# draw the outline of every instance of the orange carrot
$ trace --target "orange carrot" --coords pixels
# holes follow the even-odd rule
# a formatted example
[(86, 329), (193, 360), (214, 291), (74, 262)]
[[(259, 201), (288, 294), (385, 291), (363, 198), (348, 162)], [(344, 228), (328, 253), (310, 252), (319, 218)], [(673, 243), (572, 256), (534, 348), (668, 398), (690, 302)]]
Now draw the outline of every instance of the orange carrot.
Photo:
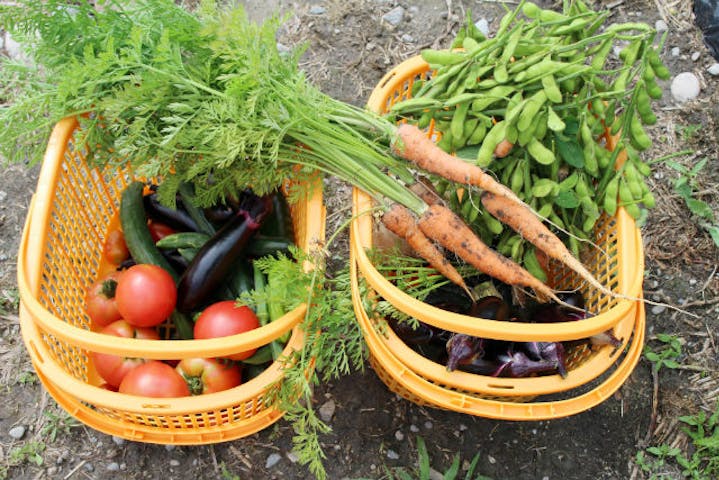
[(493, 177), (486, 173), (479, 167), (443, 151), (430, 140), (423, 131), (413, 125), (405, 123), (400, 125), (397, 130), (397, 139), (392, 146), (394, 153), (401, 157), (414, 163), (421, 168), (455, 182), (477, 186), (483, 190), (492, 192), (496, 195), (507, 197), (522, 205), (522, 202), (511, 189), (496, 181)]
[(509, 226), (524, 238), (550, 257), (560, 261), (569, 268), (577, 273), (593, 286), (608, 295), (615, 296), (612, 292), (600, 283), (569, 250), (558, 237), (547, 228), (536, 215), (527, 215), (526, 210), (520, 205), (486, 191), (481, 194), (481, 201), (485, 209), (501, 222)]
[(465, 223), (451, 210), (439, 204), (430, 206), (417, 223), (422, 232), (430, 239), (434, 240), (447, 249), (453, 252), (480, 271), (509, 285), (531, 288), (538, 294), (545, 296), (559, 303), (564, 304), (547, 285), (532, 275), (519, 265), (508, 258), (503, 256), (483, 243)]
[(495, 158), (504, 158), (509, 155), (514, 145), (506, 139), (504, 139), (495, 147), (494, 154)]
[(393, 233), (406, 240), (413, 250), (425, 260), (441, 274), (454, 283), (461, 287), (473, 301), (474, 297), (459, 273), (444, 256), (434, 243), (429, 240), (417, 227), (416, 220), (407, 208), (395, 203), (382, 217), (383, 224)]

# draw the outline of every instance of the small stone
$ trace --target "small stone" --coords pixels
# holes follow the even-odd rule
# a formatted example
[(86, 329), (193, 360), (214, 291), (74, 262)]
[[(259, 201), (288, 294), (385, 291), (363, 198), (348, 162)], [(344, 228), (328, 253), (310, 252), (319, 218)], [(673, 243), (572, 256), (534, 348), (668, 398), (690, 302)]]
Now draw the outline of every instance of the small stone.
[(52, 466), (48, 468), (46, 472), (48, 476), (52, 478), (54, 476), (57, 474), (59, 469), (55, 466)]
[(460, 423), (458, 427), (460, 432), (464, 432), (464, 431), (468, 430), (468, 426), (462, 423)]
[(126, 442), (126, 440), (120, 437), (114, 436), (112, 436), (112, 440), (116, 445), (121, 446), (125, 444)]
[(412, 35), (405, 33), (400, 38), (402, 42), (407, 43), (414, 43), (414, 38)]
[(693, 52), (691, 56), (691, 60), (696, 62), (700, 57), (700, 52)]
[(707, 69), (708, 73), (709, 73), (714, 76), (719, 76), (719, 63), (715, 63), (712, 65)]
[(288, 452), (286, 455), (287, 459), (292, 463), (294, 464), (298, 462), (299, 458), (294, 452)]
[(403, 21), (405, 13), (405, 9), (401, 6), (397, 6), (382, 16), (382, 20), (390, 25), (395, 27), (399, 25)]
[(0, 202), (4, 202), (7, 198), (8, 194), (6, 191), (0, 191)]
[(94, 466), (92, 463), (86, 462), (88, 463), (83, 464), (82, 468), (86, 471), (89, 472), (93, 472), (94, 470)]
[(336, 409), (336, 405), (334, 401), (330, 399), (323, 404), (319, 409), (319, 413), (320, 417), (323, 422), (329, 422), (334, 415)]
[(666, 22), (664, 20), (660, 19), (655, 22), (655, 28), (657, 32), (663, 32), (668, 30), (668, 26)]
[(405, 437), (404, 433), (403, 433), (399, 430), (395, 432), (395, 439), (398, 441), (403, 441)]
[(164, 446), (165, 450), (169, 452), (173, 451), (177, 448), (176, 447), (175, 445), (169, 445), (169, 444)]
[(9, 33), (6, 32), (4, 46), (7, 53), (10, 58), (15, 59), (24, 59), (25, 57), (23, 50), (21, 45), (12, 38)]
[(671, 50), (671, 54), (673, 57), (677, 57), (680, 55), (681, 51), (679, 47), (673, 47)]
[(419, 428), (416, 425), (412, 424), (409, 428), (411, 432), (415, 433), (419, 432)]
[(493, 456), (489, 455), (488, 456), (488, 460), (490, 464), (496, 464), (496, 460)]
[(490, 36), (489, 35), (489, 23), (487, 19), (483, 17), (476, 22), (475, 23), (475, 27), (486, 37)]
[(322, 6), (318, 5), (313, 5), (315, 6), (310, 7), (309, 12), (310, 15), (322, 15), (326, 13), (326, 8)]
[(693, 278), (692, 277), (689, 281), (689, 284), (692, 285), (692, 286), (697, 284), (697, 280)]
[(429, 420), (424, 423), (424, 427), (427, 429), (432, 429), (433, 427), (433, 423)]
[(119, 467), (121, 471), (125, 471), (127, 468), (127, 467), (126, 463), (123, 462), (122, 464), (121, 462)]
[(8, 432), (9, 436), (15, 440), (21, 440), (24, 436), (26, 432), (26, 427), (23, 425), (19, 425), (12, 427)]
[(180, 465), (180, 461), (176, 459), (171, 459), (169, 462), (170, 466), (173, 467), (179, 467)]
[(396, 460), (400, 458), (398, 453), (393, 450), (389, 449), (387, 451), (387, 458), (391, 460)]
[(438, 471), (431, 467), (430, 466), (429, 475), (429, 480), (444, 480), (445, 478), (444, 474)]
[(666, 309), (666, 307), (662, 305), (656, 305), (651, 308), (651, 312), (653, 315), (657, 315), (663, 313)]
[(120, 469), (120, 465), (116, 462), (112, 462), (107, 465), (107, 470), (110, 471), (119, 471)]
[(671, 92), (673, 97), (677, 102), (682, 103), (695, 99), (700, 94), (700, 85), (699, 80), (696, 75), (690, 72), (682, 72), (675, 77), (671, 85)]
[(265, 468), (269, 469), (273, 467), (279, 463), (282, 458), (280, 454), (277, 453), (273, 453), (268, 456), (266, 461)]

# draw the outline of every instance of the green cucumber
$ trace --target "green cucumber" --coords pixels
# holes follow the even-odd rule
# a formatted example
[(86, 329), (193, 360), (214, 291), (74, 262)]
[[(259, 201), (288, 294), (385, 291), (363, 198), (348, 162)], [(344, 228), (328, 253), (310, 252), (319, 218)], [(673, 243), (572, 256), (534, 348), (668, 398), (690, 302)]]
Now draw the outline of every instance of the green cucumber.
[(211, 237), (205, 233), (197, 232), (179, 232), (168, 235), (158, 240), (155, 244), (158, 248), (165, 249), (173, 249), (189, 248), (200, 249)]
[(257, 258), (278, 253), (286, 253), (289, 251), (289, 247), (294, 244), (294, 243), (284, 237), (279, 237), (260, 235), (256, 235), (248, 244), (244, 256)]
[[(138, 181), (134, 181), (126, 187), (121, 196), (120, 213), (120, 220), (127, 247), (133, 259), (139, 264), (150, 264), (159, 266), (168, 272), (176, 282), (180, 279), (177, 274), (154, 243), (147, 224), (147, 217), (144, 209), (143, 198), (144, 183)], [(193, 327), (189, 318), (175, 310), (170, 316), (175, 326), (178, 336), (183, 339), (191, 339), (193, 335)]]

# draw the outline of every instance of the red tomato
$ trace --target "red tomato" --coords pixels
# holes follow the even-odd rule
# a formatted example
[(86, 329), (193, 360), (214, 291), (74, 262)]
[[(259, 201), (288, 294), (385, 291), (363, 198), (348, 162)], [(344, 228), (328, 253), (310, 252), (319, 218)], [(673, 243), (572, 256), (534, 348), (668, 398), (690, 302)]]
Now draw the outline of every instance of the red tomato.
[(173, 368), (169, 365), (160, 361), (152, 360), (135, 368), (128, 373), (120, 384), (118, 391), (121, 393), (140, 396), (170, 398), (189, 396), (190, 392), (187, 384), (182, 376)]
[(152, 220), (148, 220), (148, 228), (152, 237), (154, 242), (156, 242), (161, 239), (171, 234), (177, 233), (177, 231), (171, 227), (163, 223)]
[(116, 289), (121, 272), (111, 272), (111, 273), (95, 281), (89, 288), (86, 294), (85, 301), (85, 308), (86, 312), (94, 324), (103, 327), (121, 318), (115, 298)]
[(218, 392), (232, 388), (241, 384), (242, 376), (240, 366), (232, 361), (219, 359), (190, 358), (181, 360), (176, 369), (183, 377), (187, 383), (191, 393), (195, 395)]
[(171, 275), (161, 267), (148, 264), (139, 264), (131, 267), (123, 272), (119, 279), (115, 295), (119, 311), (124, 319), (135, 326), (144, 327), (156, 326), (164, 321), (172, 312), (175, 307), (177, 292), (175, 283)]
[[(196, 320), (194, 328), (194, 338), (199, 339), (205, 339), (221, 337), (243, 333), (259, 327), (259, 319), (249, 307), (245, 306), (238, 307), (232, 299), (215, 303), (203, 310)], [(233, 360), (243, 360), (252, 356), (256, 352), (256, 348), (226, 357)]]
[[(106, 381), (109, 386), (118, 387), (126, 374), (131, 370), (147, 361), (147, 359), (126, 357), (115, 355), (96, 352), (92, 352), (92, 356), (95, 367), (99, 375)], [(160, 338), (156, 330), (149, 328), (137, 328), (123, 320), (119, 320), (110, 324), (103, 329), (100, 333), (126, 338), (132, 338), (156, 340)]]
[(129, 258), (130, 254), (124, 238), (123, 232), (119, 230), (114, 230), (109, 232), (107, 237), (103, 246), (103, 254), (106, 260), (115, 265), (117, 265)]

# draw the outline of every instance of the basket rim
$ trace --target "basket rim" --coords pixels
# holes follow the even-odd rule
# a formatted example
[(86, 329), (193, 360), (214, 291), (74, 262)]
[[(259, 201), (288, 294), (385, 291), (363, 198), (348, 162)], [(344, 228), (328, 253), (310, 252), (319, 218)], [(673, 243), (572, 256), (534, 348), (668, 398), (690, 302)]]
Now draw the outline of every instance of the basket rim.
[(284, 416), (284, 411), (277, 409), (266, 409), (241, 421), (223, 424), (219, 426), (210, 426), (201, 428), (173, 429), (162, 429), (155, 427), (131, 424), (101, 415), (53, 382), (38, 371), (38, 376), (43, 385), (56, 402), (74, 417), (83, 423), (99, 431), (110, 435), (119, 436), (128, 440), (147, 443), (178, 445), (197, 445), (215, 443), (239, 439), (253, 434), (271, 425)]
[[(622, 339), (622, 345), (616, 348), (608, 345), (597, 348), (590, 358), (578, 367), (569, 371), (566, 378), (562, 378), (559, 374), (520, 378), (493, 377), (461, 371), (447, 372), (443, 366), (426, 358), (413, 350), (388, 327), (383, 336), (374, 329), (370, 315), (365, 310), (365, 314), (370, 321), (369, 327), (374, 330), (373, 341), (382, 341), (392, 354), (400, 359), (421, 377), (464, 391), (496, 396), (530, 396), (550, 394), (566, 391), (579, 387), (595, 379), (621, 360), (624, 351), (635, 339), (636, 313), (633, 309), (615, 328), (615, 334)], [(364, 308), (363, 304), (353, 302), (354, 309)], [(356, 268), (354, 273), (358, 278), (352, 278), (353, 283), (360, 281)]]
[[(561, 418), (585, 411), (601, 403), (619, 389), (632, 372), (640, 359), (645, 333), (645, 315), (643, 303), (639, 303), (635, 318), (635, 337), (626, 354), (625, 358), (603, 382), (592, 389), (575, 397), (552, 401), (528, 402), (524, 403), (481, 398), (446, 389), (423, 378), (392, 353), (384, 342), (378, 338), (364, 309), (356, 310), (358, 320), (374, 361), (390, 376), (408, 392), (431, 405), (449, 410), (493, 419), (534, 421)], [(356, 273), (351, 277), (353, 303), (361, 307), (361, 298)], [(357, 266), (351, 263), (350, 268), (356, 270)]]
[[(40, 336), (40, 327), (24, 312), (22, 304), (19, 319), (24, 343), (36, 371), (40, 372), (57, 388), (78, 399), (98, 406), (145, 415), (178, 415), (191, 414), (206, 410), (214, 410), (236, 405), (265, 393), (269, 386), (283, 378), (285, 365), (282, 361), (276, 360), (258, 376), (236, 387), (219, 392), (194, 396), (171, 398), (158, 398), (129, 395), (104, 389), (86, 382), (73, 376), (64, 370), (52, 357), (51, 353)], [(289, 358), (293, 351), (299, 349), (304, 341), (304, 334), (299, 326), (294, 330), (280, 357)]]
[[(522, 322), (507, 322), (471, 317), (446, 311), (419, 301), (399, 289), (386, 279), (374, 266), (364, 250), (372, 246), (372, 198), (359, 188), (353, 188), (353, 216), (350, 228), (350, 250), (356, 254), (357, 262), (363, 276), (376, 291), (403, 312), (424, 322), (443, 329), (480, 337), (518, 341), (553, 341), (582, 339), (605, 331), (616, 325), (639, 301), (620, 298), (613, 307), (581, 322), (561, 322), (541, 325)], [(619, 294), (629, 298), (640, 298), (642, 290), (644, 259), (641, 235), (633, 219), (620, 206), (615, 217), (618, 234)], [(371, 94), (366, 106), (376, 113), (382, 113), (387, 99), (410, 78), (427, 71), (430, 65), (417, 55), (404, 61), (385, 74)], [(636, 252), (636, 262), (624, 261), (624, 252)]]
[[(17, 264), (17, 278), (20, 298), (27, 311), (43, 330), (68, 343), (90, 350), (104, 353), (140, 356), (155, 359), (176, 359), (207, 356), (225, 356), (241, 351), (261, 347), (296, 327), (305, 316), (307, 305), (303, 304), (264, 326), (247, 332), (220, 338), (197, 340), (144, 340), (109, 336), (69, 324), (46, 310), (38, 300), (39, 280), (41, 273), (40, 263), (44, 252), (43, 242), (47, 232), (49, 216), (52, 208), (52, 197), (64, 159), (66, 147), (79, 123), (75, 117), (68, 117), (59, 121), (52, 131), (44, 157), (36, 191), (32, 197), (22, 235)], [(306, 238), (298, 239), (298, 244), (307, 250), (314, 238), (324, 238), (326, 212), (323, 203), (322, 188), (308, 188), (308, 197), (303, 200), (309, 212), (306, 216)], [(321, 187), (321, 181), (318, 177), (317, 182)]]

